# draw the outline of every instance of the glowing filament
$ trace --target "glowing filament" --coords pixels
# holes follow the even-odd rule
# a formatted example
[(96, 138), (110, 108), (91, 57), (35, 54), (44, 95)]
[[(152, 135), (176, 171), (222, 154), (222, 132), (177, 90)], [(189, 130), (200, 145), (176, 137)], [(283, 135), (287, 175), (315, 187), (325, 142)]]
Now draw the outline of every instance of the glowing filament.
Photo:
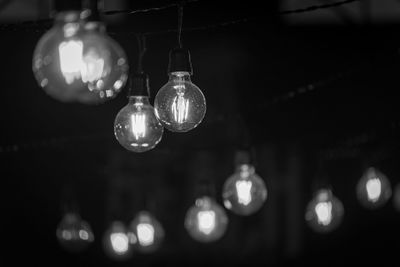
[(369, 201), (373, 202), (377, 202), (379, 199), (381, 195), (381, 182), (379, 178), (372, 178), (374, 179), (369, 179), (366, 184), (367, 196)]
[(208, 235), (214, 230), (215, 226), (215, 212), (213, 211), (201, 211), (197, 214), (198, 226), (199, 231), (207, 235)]
[(59, 46), (60, 68), (63, 75), (67, 84), (72, 84), (75, 80), (80, 79), (81, 75), (80, 71), (82, 67), (83, 43), (80, 41), (75, 41), (71, 40), (73, 41), (62, 42)]
[(112, 248), (114, 251), (115, 252), (120, 255), (124, 254), (128, 251), (129, 247), (129, 240), (128, 236), (124, 233), (120, 232), (116, 233), (112, 233), (110, 236), (110, 239)]
[(131, 115), (131, 130), (136, 140), (141, 139), (139, 138), (144, 138), (146, 134), (146, 115), (142, 113), (136, 113)]
[(252, 186), (252, 182), (250, 181), (246, 181), (240, 180), (236, 182), (236, 192), (237, 190), (238, 203), (242, 204), (246, 206), (252, 201), (251, 190)]
[(175, 97), (172, 106), (172, 113), (173, 111), (174, 120), (178, 123), (183, 123), (187, 120), (189, 109), (189, 100), (184, 98), (182, 95), (177, 95), (179, 96)]
[(318, 223), (324, 225), (322, 226), (326, 226), (330, 224), (332, 220), (332, 203), (330, 202), (319, 202), (315, 207), (315, 211), (317, 215)]
[(140, 245), (145, 246), (149, 246), (153, 244), (154, 242), (154, 228), (151, 224), (145, 223), (141, 223), (137, 225), (137, 237), (140, 244)]
[(83, 240), (89, 240), (89, 233), (85, 230), (79, 230), (79, 237)]
[(59, 46), (60, 67), (62, 75), (63, 75), (67, 84), (72, 84), (76, 80), (81, 79), (84, 83), (97, 81), (102, 77), (104, 68), (104, 59), (99, 56), (95, 51), (89, 50), (84, 56), (83, 51), (83, 45), (82, 41), (70, 40), (71, 41), (62, 42)]

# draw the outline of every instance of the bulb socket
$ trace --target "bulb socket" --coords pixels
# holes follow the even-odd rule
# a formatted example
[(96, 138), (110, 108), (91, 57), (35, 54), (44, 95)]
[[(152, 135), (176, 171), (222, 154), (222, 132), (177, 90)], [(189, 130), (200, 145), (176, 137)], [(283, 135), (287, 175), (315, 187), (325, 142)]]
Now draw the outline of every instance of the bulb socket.
[(169, 54), (169, 58), (168, 73), (177, 72), (187, 72), (191, 75), (193, 74), (193, 70), (192, 66), (190, 53), (188, 49), (180, 48), (178, 47), (171, 50)]
[(136, 73), (132, 75), (131, 74), (129, 85), (130, 83), (130, 88), (129, 90), (128, 97), (133, 96), (141, 96), (150, 97), (150, 95), (149, 78), (147, 74), (143, 73)]

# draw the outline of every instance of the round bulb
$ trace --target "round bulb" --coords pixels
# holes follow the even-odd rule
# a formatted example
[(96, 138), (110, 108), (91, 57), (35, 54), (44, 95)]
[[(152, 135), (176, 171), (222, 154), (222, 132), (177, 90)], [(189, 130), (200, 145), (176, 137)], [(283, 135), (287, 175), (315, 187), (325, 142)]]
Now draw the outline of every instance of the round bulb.
[(267, 197), (267, 190), (264, 182), (255, 172), (254, 166), (247, 164), (242, 164), (237, 167), (236, 172), (226, 180), (223, 187), (223, 191), (222, 195), (224, 200), (224, 206), (228, 209), (239, 215), (249, 215), (254, 213), (262, 207)]
[(85, 23), (80, 17), (80, 11), (70, 11), (57, 14), (54, 26), (41, 37), (35, 49), (33, 57), (33, 71), (38, 84), (52, 97), (63, 102), (79, 102), (87, 104), (94, 104), (104, 102), (106, 99), (114, 97), (123, 87), (127, 79), (127, 73), (128, 69), (126, 57), (119, 45), (105, 34), (104, 26), (99, 22), (91, 22)]
[(139, 251), (145, 253), (150, 253), (156, 251), (160, 246), (164, 238), (164, 230), (160, 222), (153, 217), (149, 212), (145, 211), (140, 211), (130, 225), (130, 230), (137, 239), (133, 243), (138, 250)]
[(361, 178), (358, 183), (356, 188), (358, 200), (364, 207), (372, 209), (378, 208), (384, 205), (388, 201), (391, 196), (392, 192), (390, 182), (386, 176), (375, 168), (371, 167), (366, 170)]
[(154, 108), (150, 105), (148, 97), (142, 96), (133, 96), (129, 98), (129, 102), (125, 107), (120, 110), (115, 119), (114, 126), (114, 133), (119, 143), (128, 150), (135, 152), (144, 152), (153, 149), (161, 140), (163, 133), (163, 127), (155, 115)]
[(73, 252), (80, 252), (86, 249), (94, 240), (94, 236), (90, 226), (86, 221), (82, 220), (78, 214), (74, 213), (66, 213), (57, 228), (56, 233), (57, 238), (61, 246), (68, 251)]
[(228, 218), (223, 208), (211, 198), (207, 196), (203, 196), (195, 201), (195, 205), (193, 206), (187, 211), (185, 219), (185, 227), (191, 237), (196, 240), (200, 242), (210, 242), (215, 241), (219, 239), (223, 236), (226, 231), (228, 223)]
[(154, 104), (157, 116), (165, 128), (173, 132), (186, 132), (193, 129), (199, 125), (205, 116), (206, 110), (206, 101), (204, 95), (198, 87), (192, 83), (188, 72), (172, 72), (169, 76), (169, 80), (157, 93)]
[(327, 189), (320, 189), (315, 195), (308, 205), (306, 211), (305, 218), (308, 224), (314, 231), (319, 232), (329, 232), (333, 230), (339, 226), (342, 220), (344, 213), (343, 203), (332, 194), (331, 190)]
[(132, 249), (130, 243), (130, 239), (132, 238), (128, 233), (127, 229), (123, 223), (119, 221), (114, 221), (110, 226), (108, 230), (104, 233), (103, 240), (103, 244), (105, 252), (110, 258), (117, 260), (126, 260), (132, 256)]

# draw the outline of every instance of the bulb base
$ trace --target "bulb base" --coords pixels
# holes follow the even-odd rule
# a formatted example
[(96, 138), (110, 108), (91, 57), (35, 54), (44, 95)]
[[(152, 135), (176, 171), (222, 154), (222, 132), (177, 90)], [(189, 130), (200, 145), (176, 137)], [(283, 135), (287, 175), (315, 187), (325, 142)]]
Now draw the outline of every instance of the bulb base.
[(128, 97), (133, 96), (141, 96), (150, 97), (150, 95), (149, 78), (147, 74), (143, 73), (136, 73), (130, 76), (130, 87), (128, 95)]
[(191, 75), (193, 74), (193, 70), (192, 66), (190, 53), (189, 50), (182, 48), (175, 48), (170, 51), (169, 58), (168, 73), (177, 72), (187, 72)]

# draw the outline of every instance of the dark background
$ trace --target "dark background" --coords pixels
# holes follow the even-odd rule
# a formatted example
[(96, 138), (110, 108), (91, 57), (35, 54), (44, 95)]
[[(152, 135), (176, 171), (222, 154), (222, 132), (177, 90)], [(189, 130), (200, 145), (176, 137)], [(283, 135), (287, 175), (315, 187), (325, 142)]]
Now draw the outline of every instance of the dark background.
[[(399, 23), (387, 21), (376, 23), (366, 20), (349, 21), (341, 10), (332, 11), (340, 23), (293, 23), (287, 15), (279, 15), (280, 4), (272, 1), (263, 7), (256, 1), (235, 4), (231, 1), (199, 1), (186, 6), (184, 16), (184, 27), (189, 28), (248, 18), (248, 21), (228, 26), (183, 32), (183, 44), (191, 51), (194, 70), (192, 81), (201, 88), (207, 98), (207, 114), (202, 124), (193, 131), (183, 134), (165, 132), (161, 143), (152, 151), (142, 154), (133, 154), (123, 149), (113, 137), (113, 123), (115, 115), (126, 103), (125, 90), (115, 99), (98, 106), (62, 103), (52, 99), (38, 87), (32, 73), (31, 63), (33, 51), (46, 26), (20, 25), (1, 27), (0, 57), (1, 97), (1, 144), (0, 158), (2, 206), (1, 210), (3, 261), (11, 260), (12, 265), (23, 262), (33, 265), (74, 266), (116, 265), (135, 266), (158, 264), (215, 264), (312, 265), (331, 266), (376, 264), (386, 265), (398, 259), (400, 214), (396, 211), (392, 199), (380, 210), (366, 210), (357, 202), (355, 187), (366, 166), (374, 165), (386, 174), (394, 187), (399, 180), (399, 103), (397, 90), (400, 86)], [(268, 188), (268, 198), (263, 208), (251, 217), (239, 217), (227, 211), (230, 222), (226, 235), (219, 241), (209, 244), (200, 244), (190, 238), (183, 227), (184, 216), (197, 194), (199, 181), (206, 178), (215, 183), (218, 203), (222, 204), (220, 194), (223, 183), (234, 170), (234, 153), (247, 131), (256, 154), (257, 173), (264, 179)], [(119, 263), (107, 258), (102, 249), (101, 236), (111, 220), (117, 217), (128, 223), (143, 206), (143, 198), (151, 199), (154, 214), (164, 226), (166, 237), (162, 247), (154, 254), (146, 255), (137, 253), (127, 262)], [(158, 32), (176, 28), (176, 8), (109, 18), (109, 34), (118, 41), (125, 50), (131, 62), (135, 62), (137, 55), (136, 32)], [(345, 213), (343, 223), (332, 233), (316, 234), (304, 222), (304, 210), (319, 182), (320, 173), (329, 180), (335, 195), (344, 203)], [(56, 241), (55, 230), (62, 216), (62, 205), (67, 189), (72, 190), (79, 205), (81, 215), (93, 228), (96, 240), (89, 249), (77, 255), (63, 251)], [(167, 81), (168, 50), (176, 45), (175, 33), (161, 33), (148, 36), (144, 68), (150, 76), (152, 95)], [(134, 9), (162, 6), (169, 1), (132, 1), (127, 7)]]

